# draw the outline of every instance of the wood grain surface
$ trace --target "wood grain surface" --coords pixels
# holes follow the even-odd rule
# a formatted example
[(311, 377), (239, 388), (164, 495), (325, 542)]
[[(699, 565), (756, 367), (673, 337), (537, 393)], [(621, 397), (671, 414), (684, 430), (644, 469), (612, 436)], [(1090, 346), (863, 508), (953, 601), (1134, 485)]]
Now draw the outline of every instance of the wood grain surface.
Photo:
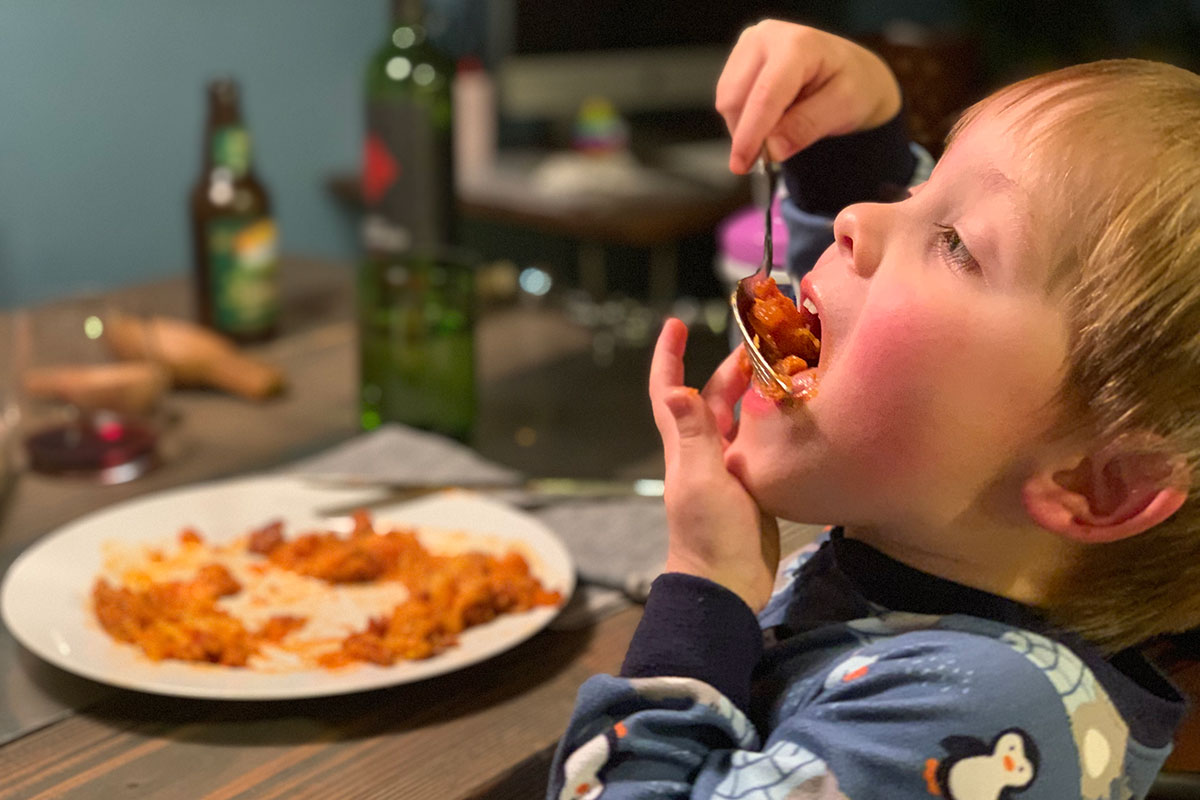
[[(412, 685), (337, 698), (267, 703), (192, 701), (121, 692), (84, 711), (0, 748), (0, 800), (66, 798), (158, 798), (162, 800), (216, 800), (286, 798), (457, 798), (502, 790), (533, 798), (544, 792), (546, 758), (567, 722), (579, 684), (594, 673), (616, 671), (641, 612), (631, 608), (585, 631), (547, 631), (494, 659), (459, 672)], [(529, 760), (538, 768), (521, 770)]]
[[(579, 684), (592, 674), (617, 670), (640, 613), (635, 607), (582, 631), (545, 631), (506, 653), (458, 672), (414, 684), (341, 697), (267, 703), (185, 700), (101, 687), (54, 670), (8, 640), (10, 660), (0, 681), (13, 703), (36, 690), (76, 710), (0, 747), (0, 800), (66, 798), (155, 798), (178, 800), (272, 798), (394, 798), (537, 797), (544, 791), (549, 755), (566, 724)], [(39, 536), (83, 514), (118, 501), (178, 485), (270, 468), (318, 451), (355, 434), (356, 372), (352, 271), (340, 265), (290, 258), (285, 265), (285, 335), (252, 351), (287, 371), (291, 387), (283, 397), (259, 404), (211, 392), (175, 392), (170, 401), (177, 419), (166, 464), (138, 481), (114, 487), (25, 474), (0, 519), (0, 570)], [(540, 368), (588, 355), (589, 336), (552, 309), (497, 310), (481, 320), (477, 338), (481, 384), (499, 388), (487, 431), (492, 440), (510, 439), (513, 426), (540, 425), (548, 435), (557, 423), (553, 405), (521, 406), (517, 398)], [(187, 286), (182, 278), (113, 293), (120, 305), (167, 314), (187, 315)], [(656, 442), (644, 429), (634, 428), (617, 454), (590, 465), (596, 471), (643, 458), (653, 471)], [(535, 458), (559, 465), (572, 451), (568, 442)]]

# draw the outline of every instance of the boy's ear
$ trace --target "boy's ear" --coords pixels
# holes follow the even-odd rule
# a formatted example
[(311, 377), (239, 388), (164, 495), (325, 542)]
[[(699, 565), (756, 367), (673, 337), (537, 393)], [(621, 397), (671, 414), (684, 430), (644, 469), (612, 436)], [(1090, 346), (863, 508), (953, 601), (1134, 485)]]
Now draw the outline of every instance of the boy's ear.
[(1083, 543), (1101, 543), (1115, 541), (1141, 533), (1166, 520), (1182, 506), (1188, 495), (1182, 459), (1163, 452), (1141, 450), (1134, 452), (1115, 446), (1081, 458), (1070, 468), (1045, 468), (1029, 478), (1023, 486), (1022, 497), (1026, 511), (1034, 522), (1046, 529)]

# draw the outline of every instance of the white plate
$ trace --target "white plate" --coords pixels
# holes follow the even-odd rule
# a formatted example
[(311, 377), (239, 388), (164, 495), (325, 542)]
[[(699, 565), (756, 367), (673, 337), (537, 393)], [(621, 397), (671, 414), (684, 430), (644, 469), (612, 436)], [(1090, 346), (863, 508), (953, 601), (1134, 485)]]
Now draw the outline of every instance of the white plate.
[[(296, 533), (330, 526), (313, 512), (318, 508), (354, 502), (366, 496), (362, 491), (319, 489), (291, 477), (252, 477), (167, 491), (123, 503), (82, 518), (41, 539), (13, 562), (0, 589), (0, 612), (11, 634), (34, 654), (70, 672), (114, 686), (167, 695), (214, 699), (267, 700), (337, 695), (412, 682), (454, 671), (496, 655), (535, 635), (557, 614), (558, 608), (541, 607), (521, 614), (507, 615), (462, 633), (457, 646), (426, 660), (401, 662), (389, 667), (365, 664), (340, 670), (310, 670), (276, 673), (175, 661), (151, 662), (135, 646), (118, 643), (103, 632), (90, 609), (90, 591), (103, 566), (105, 542), (169, 544), (183, 527), (192, 525), (213, 543), (235, 538), (269, 521), (282, 518), (287, 532)], [(463, 531), (512, 543), (530, 555), (530, 567), (546, 587), (570, 598), (576, 578), (571, 558), (560, 540), (539, 521), (510, 507), (469, 492), (455, 491), (372, 511), (375, 521)]]

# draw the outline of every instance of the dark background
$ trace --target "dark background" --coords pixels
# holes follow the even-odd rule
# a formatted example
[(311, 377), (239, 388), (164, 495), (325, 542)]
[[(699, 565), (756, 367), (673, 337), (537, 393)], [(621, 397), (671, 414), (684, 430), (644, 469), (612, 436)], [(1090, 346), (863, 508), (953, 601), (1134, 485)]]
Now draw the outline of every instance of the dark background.
[[(240, 78), (259, 171), (273, 194), (284, 251), (354, 264), (361, 255), (357, 217), (328, 189), (329, 176), (356, 171), (362, 147), (365, 65), (389, 32), (388, 0), (206, 0), (202, 3), (119, 0), (99, 4), (70, 0), (0, 4), (0, 308), (178, 274), (190, 268), (185, 197), (199, 170), (205, 80), (228, 73)], [(477, 54), (494, 69), (504, 56), (700, 44), (726, 52), (743, 26), (770, 14), (801, 21), (867, 41), (888, 56), (904, 81), (913, 135), (935, 153), (954, 114), (992, 87), (1039, 70), (1107, 56), (1145, 56), (1196, 69), (1200, 51), (1200, 0), (896, 0), (812, 0), (808, 2), (709, 2), (606, 0), (425, 0), (441, 23), (437, 38), (456, 55)], [(670, 135), (720, 139), (724, 133), (706, 92), (692, 108), (630, 114), (633, 148)], [(683, 244), (692, 292), (711, 291), (712, 235)], [(511, 144), (558, 146), (551, 121), (506, 120), (501, 133)], [(638, 254), (617, 255), (631, 275), (645, 270)]]

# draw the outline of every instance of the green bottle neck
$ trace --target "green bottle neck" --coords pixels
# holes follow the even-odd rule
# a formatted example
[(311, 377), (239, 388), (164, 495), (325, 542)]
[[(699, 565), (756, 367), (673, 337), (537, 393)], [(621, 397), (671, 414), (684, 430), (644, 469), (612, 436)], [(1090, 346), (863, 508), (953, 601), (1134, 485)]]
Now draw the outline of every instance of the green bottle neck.
[(234, 178), (239, 178), (247, 174), (251, 167), (251, 142), (249, 133), (243, 125), (235, 123), (219, 127), (212, 132), (209, 157), (211, 168), (222, 168), (228, 170)]
[(210, 83), (208, 88), (209, 108), (208, 112), (206, 165), (209, 170), (220, 168), (229, 170), (235, 179), (249, 172), (251, 164), (251, 145), (249, 132), (243, 121), (240, 109), (240, 94), (237, 83), (231, 79), (220, 79)]
[(425, 9), (423, 0), (392, 0), (392, 22), (394, 26), (409, 25), (419, 25), (423, 23)]

